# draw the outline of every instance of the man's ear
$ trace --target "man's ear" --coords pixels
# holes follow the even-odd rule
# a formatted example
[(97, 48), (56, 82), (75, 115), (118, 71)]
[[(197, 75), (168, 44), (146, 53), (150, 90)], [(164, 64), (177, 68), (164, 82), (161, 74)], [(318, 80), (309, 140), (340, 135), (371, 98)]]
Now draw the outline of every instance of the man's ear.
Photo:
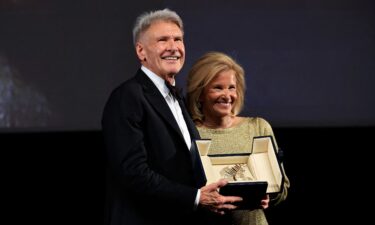
[(145, 61), (146, 59), (146, 57), (144, 51), (143, 45), (139, 42), (137, 42), (136, 45), (136, 52), (138, 57), (140, 61)]

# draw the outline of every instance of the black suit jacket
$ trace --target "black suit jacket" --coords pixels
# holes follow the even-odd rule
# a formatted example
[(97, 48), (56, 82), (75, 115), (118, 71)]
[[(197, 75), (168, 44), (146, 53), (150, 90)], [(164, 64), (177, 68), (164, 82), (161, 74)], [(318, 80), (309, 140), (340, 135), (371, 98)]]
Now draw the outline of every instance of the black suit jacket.
[[(199, 156), (191, 153), (187, 147), (177, 123), (164, 98), (152, 81), (146, 76), (142, 70), (138, 70), (136, 76), (125, 82), (113, 91), (107, 102), (103, 113), (102, 126), (106, 145), (108, 164), (106, 208), (105, 223), (113, 225), (136, 224), (144, 225), (151, 224), (184, 224), (192, 223), (196, 224), (197, 214), (194, 210), (194, 203), (198, 189), (206, 183), (202, 177), (201, 165)], [(182, 104), (182, 109), (192, 140), (199, 138), (199, 134), (185, 108)]]

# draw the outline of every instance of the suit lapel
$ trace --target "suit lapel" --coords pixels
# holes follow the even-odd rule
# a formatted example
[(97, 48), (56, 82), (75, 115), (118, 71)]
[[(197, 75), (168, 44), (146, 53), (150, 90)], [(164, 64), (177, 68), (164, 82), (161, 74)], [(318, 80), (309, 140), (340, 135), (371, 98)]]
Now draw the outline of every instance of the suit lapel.
[(200, 188), (205, 185), (207, 181), (206, 178), (203, 167), (198, 150), (196, 147), (195, 140), (200, 139), (200, 137), (199, 133), (186, 108), (183, 100), (179, 100), (179, 104), (181, 108), (182, 112), (191, 136), (192, 143), (190, 151), (191, 155), (192, 162), (192, 166), (194, 171), (194, 175), (197, 187), (198, 188)]
[[(151, 80), (144, 74), (142, 70), (139, 70), (136, 76), (137, 80), (143, 88), (144, 93), (145, 97), (152, 106), (158, 113), (163, 119), (166, 123), (170, 125), (179, 135), (181, 139), (185, 142), (183, 136), (179, 127), (169, 107), (164, 98), (160, 92)], [(206, 179), (203, 171), (203, 167), (197, 150), (194, 143), (192, 143), (192, 147), (189, 152), (191, 157), (193, 170), (194, 170), (194, 177), (196, 181), (197, 187), (199, 188), (205, 185)], [(199, 134), (193, 122), (190, 117), (183, 101), (178, 100), (180, 106), (192, 140), (193, 141), (200, 138)]]
[(184, 141), (183, 136), (177, 123), (169, 107), (164, 98), (160, 92), (151, 80), (144, 74), (142, 70), (139, 70), (137, 74), (136, 78), (140, 83), (143, 88), (145, 97), (152, 106), (164, 120), (164, 121), (172, 127), (180, 136)]

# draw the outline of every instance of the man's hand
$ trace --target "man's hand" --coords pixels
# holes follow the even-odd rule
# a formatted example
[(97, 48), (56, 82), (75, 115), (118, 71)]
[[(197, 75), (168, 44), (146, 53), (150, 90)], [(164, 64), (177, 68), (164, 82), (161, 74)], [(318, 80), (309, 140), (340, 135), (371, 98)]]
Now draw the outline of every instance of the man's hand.
[(224, 215), (226, 211), (235, 209), (238, 206), (233, 205), (233, 203), (242, 201), (242, 198), (237, 196), (224, 196), (219, 194), (218, 190), (219, 188), (224, 186), (229, 182), (224, 179), (222, 179), (217, 182), (205, 186), (200, 189), (201, 193), (199, 202), (199, 206), (200, 206), (218, 214)]

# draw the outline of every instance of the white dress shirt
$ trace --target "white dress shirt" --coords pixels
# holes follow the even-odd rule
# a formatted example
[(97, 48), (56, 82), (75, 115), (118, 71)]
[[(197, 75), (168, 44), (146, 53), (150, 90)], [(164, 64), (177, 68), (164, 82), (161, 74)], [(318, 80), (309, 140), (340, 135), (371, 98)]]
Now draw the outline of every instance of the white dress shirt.
[(163, 96), (172, 112), (177, 123), (184, 138), (186, 144), (189, 150), (190, 150), (191, 146), (191, 138), (185, 121), (182, 113), (181, 108), (178, 102), (173, 96), (170, 92), (168, 88), (165, 84), (165, 80), (155, 74), (151, 71), (146, 68), (146, 67), (142, 66), (141, 68), (144, 73), (150, 78), (159, 90)]
[[(186, 144), (189, 150), (190, 150), (191, 146), (191, 138), (185, 121), (182, 112), (181, 108), (178, 102), (173, 96), (170, 92), (168, 88), (165, 84), (165, 80), (148, 69), (142, 65), (141, 69), (152, 81), (156, 86), (166, 101), (176, 121), (177, 122), (183, 136)], [(196, 210), (197, 205), (198, 207), (200, 196), (200, 189), (198, 189), (198, 190), (195, 201), (195, 205), (194, 206)]]

